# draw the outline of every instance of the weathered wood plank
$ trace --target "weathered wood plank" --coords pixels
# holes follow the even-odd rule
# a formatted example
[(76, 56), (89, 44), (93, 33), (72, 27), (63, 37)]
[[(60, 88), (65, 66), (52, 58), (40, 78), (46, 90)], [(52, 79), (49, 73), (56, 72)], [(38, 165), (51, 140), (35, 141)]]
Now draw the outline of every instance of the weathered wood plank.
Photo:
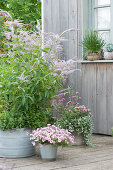
[[(93, 115), (92, 120), (93, 118), (93, 123), (94, 127), (93, 132), (96, 133), (97, 131), (96, 126), (97, 128), (96, 115), (96, 64), (94, 65), (95, 64), (92, 64), (88, 65), (86, 65), (86, 67), (88, 66), (87, 77), (87, 83), (88, 95), (86, 100), (88, 100), (88, 107), (91, 111)], [(84, 77), (83, 78), (84, 80)], [(84, 84), (83, 85), (84, 87)]]
[(106, 109), (107, 119), (108, 124), (107, 131), (108, 129), (107, 133), (110, 134), (111, 134), (111, 129), (113, 126), (113, 106), (112, 108), (113, 104), (113, 64), (111, 63), (109, 64), (108, 62), (107, 67), (107, 71), (106, 69), (107, 75), (106, 80), (107, 92), (106, 90), (107, 100), (107, 107)]
[(55, 1), (57, 0), (52, 0), (51, 2), (52, 6), (51, 4), (52, 9), (51, 7), (51, 13), (52, 17), (50, 23), (51, 21), (51, 28), (52, 32), (57, 33), (55, 34), (60, 34), (60, 13), (59, 9), (60, 11), (60, 6), (59, 2), (60, 0)]
[(88, 74), (89, 70), (86, 64), (82, 65), (82, 104), (84, 104), (87, 108), (88, 106), (88, 82), (87, 84), (88, 80)]
[[(68, 21), (69, 13), (69, 7), (68, 3), (69, 5), (69, 0), (61, 0), (59, 1), (60, 3), (59, 8), (60, 22), (60, 33), (64, 32), (65, 30), (69, 29), (69, 19)], [(63, 36), (65, 37), (67, 41), (66, 40), (63, 44), (64, 50), (64, 54), (63, 58), (66, 59), (68, 58), (69, 54), (69, 41), (68, 43), (69, 37), (69, 33), (67, 33)]]
[[(78, 18), (77, 18), (78, 16), (77, 11), (78, 13), (77, 0), (70, 0), (69, 3), (69, 28), (75, 28), (77, 30), (78, 26), (77, 24)], [(72, 58), (77, 58), (77, 50), (78, 46), (77, 37), (77, 31), (74, 31), (75, 32), (70, 32), (69, 35), (69, 56), (67, 57)]]
[(44, 31), (47, 32), (51, 32), (52, 30), (52, 21), (51, 23), (52, 19), (52, 2), (51, 4), (52, 0), (44, 0), (43, 3), (44, 3), (43, 6), (44, 9), (42, 10), (44, 11), (43, 15), (44, 19), (43, 17), (44, 27)]
[(82, 11), (81, 13), (82, 4), (80, 0), (77, 0), (77, 9), (78, 7), (77, 12), (77, 28), (79, 31), (77, 33), (77, 51), (78, 49), (77, 54), (78, 58), (82, 58), (82, 49), (81, 45), (82, 37), (82, 28), (81, 30), (82, 26), (82, 18), (81, 20), (82, 16)]
[(98, 133), (107, 134), (107, 121), (106, 106), (106, 63), (102, 64), (97, 64), (97, 78), (96, 82), (97, 88), (97, 95), (96, 93), (97, 97), (96, 99), (97, 105), (96, 103), (97, 107), (97, 111), (96, 115), (97, 125), (96, 125)]

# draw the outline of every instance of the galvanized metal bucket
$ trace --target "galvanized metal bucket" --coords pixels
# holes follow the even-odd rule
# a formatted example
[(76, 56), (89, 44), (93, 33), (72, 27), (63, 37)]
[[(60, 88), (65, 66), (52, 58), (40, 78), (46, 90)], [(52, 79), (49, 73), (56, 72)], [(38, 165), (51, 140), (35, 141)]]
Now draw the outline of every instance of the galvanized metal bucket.
[(31, 156), (35, 154), (35, 149), (33, 145), (31, 143), (29, 134), (27, 137), (26, 132), (31, 133), (31, 130), (29, 129), (22, 128), (20, 129), (6, 130), (4, 131), (0, 130), (0, 157), (13, 158), (26, 157)]
[(54, 146), (50, 144), (41, 144), (43, 145), (39, 144), (39, 148), (41, 156), (42, 159), (45, 160), (53, 161), (56, 160), (57, 150), (58, 146)]

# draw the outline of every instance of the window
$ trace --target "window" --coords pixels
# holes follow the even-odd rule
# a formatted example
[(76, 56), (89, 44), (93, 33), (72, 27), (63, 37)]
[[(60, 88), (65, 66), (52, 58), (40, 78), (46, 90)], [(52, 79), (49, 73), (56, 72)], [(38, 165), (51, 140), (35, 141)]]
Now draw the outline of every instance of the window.
[(104, 39), (105, 39), (106, 43), (113, 43), (113, 0), (81, 0), (82, 4), (82, 16), (83, 34), (84, 35), (87, 30), (94, 29), (100, 34), (101, 34)]
[(96, 31), (98, 31), (100, 35), (101, 34), (102, 35), (106, 42), (111, 42), (111, 4), (110, 0), (93, 0), (92, 3), (92, 12), (91, 16), (92, 14), (93, 25)]

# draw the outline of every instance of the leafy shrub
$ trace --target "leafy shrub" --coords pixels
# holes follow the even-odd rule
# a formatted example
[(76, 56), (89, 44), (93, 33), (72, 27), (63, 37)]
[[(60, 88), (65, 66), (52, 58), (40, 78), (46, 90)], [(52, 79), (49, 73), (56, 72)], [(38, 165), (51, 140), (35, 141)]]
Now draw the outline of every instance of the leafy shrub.
[(0, 54), (3, 53), (7, 52), (8, 49), (7, 40), (4, 34), (5, 30), (6, 32), (5, 22), (7, 21), (6, 17), (2, 14), (0, 14)]
[(4, 111), (1, 113), (0, 114), (0, 129), (5, 130), (16, 128), (16, 129), (21, 128), (30, 128), (34, 129), (46, 126), (49, 123), (54, 123), (55, 121), (50, 113), (48, 113), (44, 110), (43, 109), (41, 110), (36, 111), (38, 112), (27, 113), (27, 114), (23, 112), (23, 113), (12, 111), (14, 110), (10, 111)]
[[(7, 120), (8, 115), (10, 114), (10, 117), (13, 117), (14, 113), (22, 114), (23, 122), (19, 122), (19, 124), (10, 124), (6, 125), (0, 124), (2, 129), (12, 128), (25, 127), (38, 128), (36, 127), (44, 126), (52, 121), (53, 121), (52, 117), (46, 113), (46, 108), (50, 107), (52, 97), (57, 94), (62, 85), (64, 74), (70, 72), (69, 66), (72, 66), (73, 60), (71, 60), (71, 65), (68, 60), (64, 62), (57, 58), (58, 50), (61, 51), (62, 47), (60, 46), (60, 42), (65, 40), (60, 35), (56, 35), (52, 33), (48, 33), (41, 34), (40, 27), (38, 32), (32, 30), (28, 31), (23, 30), (23, 24), (16, 20), (7, 22), (7, 26), (10, 30), (12, 24), (13, 25), (14, 31), (10, 43), (12, 48), (7, 50), (9, 51), (3, 56), (0, 55), (0, 110), (3, 117), (1, 115), (1, 120)], [(42, 50), (42, 46), (43, 36), (44, 38), (44, 47)], [(10, 37), (10, 32), (7, 32), (6, 37)], [(44, 56), (41, 55), (43, 51)], [(59, 62), (61, 67), (59, 69)], [(8, 114), (4, 114), (5, 111)]]
[(13, 18), (14, 19), (18, 19), (23, 20), (25, 24), (28, 24), (32, 22), (36, 23), (37, 18), (38, 19), (41, 19), (41, 2), (38, 0), (24, 0), (26, 1), (20, 0), (22, 1), (14, 0), (1, 0), (0, 3), (1, 8), (2, 6), (2, 10), (4, 10), (9, 11)]

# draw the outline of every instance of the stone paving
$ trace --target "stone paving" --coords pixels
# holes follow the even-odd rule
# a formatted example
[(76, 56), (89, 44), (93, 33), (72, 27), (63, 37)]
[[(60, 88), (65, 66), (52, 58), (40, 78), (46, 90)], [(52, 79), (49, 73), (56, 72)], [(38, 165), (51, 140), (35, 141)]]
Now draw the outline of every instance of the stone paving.
[[(93, 147), (79, 146), (75, 146), (62, 148), (60, 147), (58, 148), (57, 159), (56, 161), (50, 162), (41, 160), (40, 156), (38, 151), (37, 150), (37, 155), (32, 157), (27, 158), (11, 159), (6, 159), (6, 169), (9, 170), (12, 164), (14, 163), (15, 165), (14, 170), (113, 170), (113, 137), (109, 136), (99, 135), (93, 135), (92, 139), (92, 143), (95, 145)], [(1, 157), (0, 160), (0, 164), (1, 164), (3, 160)]]

